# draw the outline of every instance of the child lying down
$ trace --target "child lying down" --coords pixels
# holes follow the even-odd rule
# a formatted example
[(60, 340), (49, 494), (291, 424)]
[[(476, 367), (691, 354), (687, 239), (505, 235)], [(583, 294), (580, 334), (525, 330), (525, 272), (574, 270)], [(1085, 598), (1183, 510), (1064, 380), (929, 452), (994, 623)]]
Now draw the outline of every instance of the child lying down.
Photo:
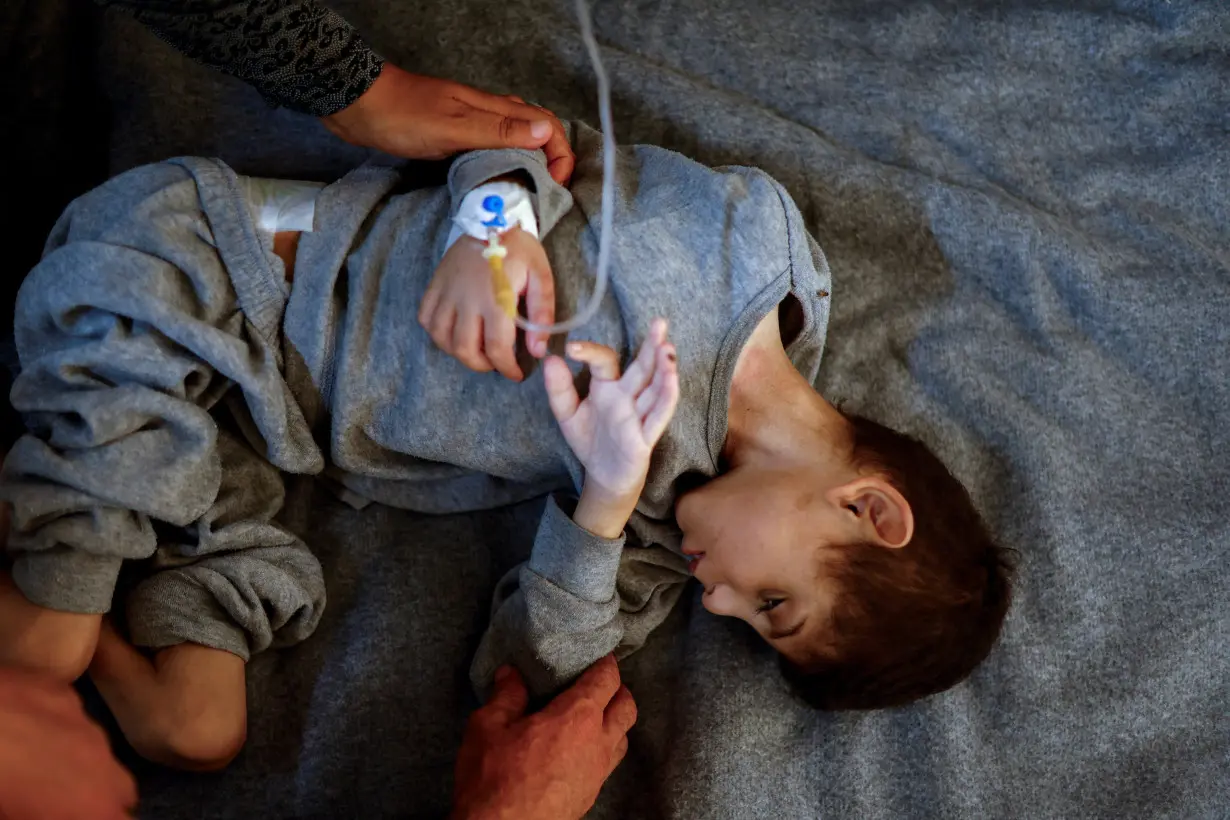
[[(518, 359), (514, 324), (496, 305), (482, 242), (453, 228), (498, 186), (508, 196), (514, 228), (503, 235), (505, 272), (536, 314), (549, 304), (575, 305), (591, 288), (601, 180), (600, 136), (580, 124), (571, 128), (579, 162), (570, 191), (554, 184), (537, 152), (474, 152), (455, 161), (446, 187), (399, 192), (397, 170), (365, 166), (318, 193), (310, 232), (271, 234), (258, 229), (234, 172), (218, 161), (181, 159), (130, 170), (79, 199), (64, 213), (19, 297), (15, 330), (23, 367), (12, 397), (31, 429), (8, 454), (1, 493), (14, 507), (10, 576), (0, 577), (0, 661), (45, 668), (70, 679), (89, 671), (135, 749), (156, 761), (201, 770), (225, 765), (244, 743), (244, 663), (253, 653), (301, 641), (314, 631), (326, 598), (320, 567), (300, 538), (279, 524), (284, 473), (327, 476), (347, 496), (425, 512), (475, 511), (550, 493), (529, 561), (502, 582), (471, 676), (482, 692), (501, 663), (512, 662), (540, 694), (559, 687), (606, 653), (629, 654), (662, 621), (693, 577), (710, 612), (742, 619), (781, 655), (781, 669), (803, 700), (823, 709), (892, 707), (955, 685), (989, 653), (1008, 607), (1008, 570), (965, 490), (923, 444), (871, 421), (841, 412), (813, 390), (828, 320), (829, 268), (787, 192), (762, 172), (744, 168), (708, 169), (659, 147), (624, 147), (618, 156), (611, 283), (596, 317), (568, 340), (564, 358), (547, 355), (547, 339), (530, 333)], [(121, 564), (142, 560), (142, 580), (116, 605), (122, 624), (107, 623)]]

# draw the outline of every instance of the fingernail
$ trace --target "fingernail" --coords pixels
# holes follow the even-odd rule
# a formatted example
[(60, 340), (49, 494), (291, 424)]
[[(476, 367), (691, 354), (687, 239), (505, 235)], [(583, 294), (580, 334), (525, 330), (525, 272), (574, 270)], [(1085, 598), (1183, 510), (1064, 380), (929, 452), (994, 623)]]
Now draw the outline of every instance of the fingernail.
[(536, 121), (531, 124), (530, 132), (532, 137), (536, 139), (546, 139), (551, 135), (552, 127), (550, 123), (546, 121)]
[(577, 355), (582, 351), (582, 347), (578, 344), (568, 344), (567, 349), (569, 355)]

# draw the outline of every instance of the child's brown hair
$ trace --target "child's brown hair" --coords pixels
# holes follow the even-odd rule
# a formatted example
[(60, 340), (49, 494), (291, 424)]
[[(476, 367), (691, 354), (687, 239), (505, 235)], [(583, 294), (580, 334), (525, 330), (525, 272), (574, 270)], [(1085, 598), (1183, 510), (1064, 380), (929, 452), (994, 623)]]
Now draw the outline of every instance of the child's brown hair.
[(910, 544), (896, 550), (868, 543), (834, 547), (829, 552), (838, 593), (826, 642), (825, 659), (800, 667), (783, 660), (783, 672), (798, 696), (817, 709), (868, 709), (899, 706), (949, 688), (967, 677), (988, 655), (999, 633), (1010, 602), (1012, 568), (1005, 550), (994, 543), (964, 487), (923, 443), (860, 416), (846, 415), (854, 430), (853, 459), (858, 468), (883, 475), (906, 499), (914, 512), (915, 528)]

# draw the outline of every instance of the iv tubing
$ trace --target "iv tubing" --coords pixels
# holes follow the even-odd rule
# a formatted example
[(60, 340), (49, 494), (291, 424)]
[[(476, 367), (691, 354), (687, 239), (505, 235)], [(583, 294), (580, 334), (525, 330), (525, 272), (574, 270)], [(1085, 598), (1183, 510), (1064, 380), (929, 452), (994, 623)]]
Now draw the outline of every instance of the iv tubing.
[(586, 306), (569, 319), (550, 325), (532, 323), (519, 315), (515, 318), (516, 325), (526, 331), (551, 334), (562, 334), (582, 326), (596, 314), (607, 289), (611, 234), (614, 203), (614, 169), (616, 148), (613, 133), (609, 81), (601, 60), (586, 0), (576, 0), (575, 5), (580, 25), (580, 31), (597, 79), (599, 114), (603, 145), (603, 176), (601, 194), (600, 228), (595, 282)]

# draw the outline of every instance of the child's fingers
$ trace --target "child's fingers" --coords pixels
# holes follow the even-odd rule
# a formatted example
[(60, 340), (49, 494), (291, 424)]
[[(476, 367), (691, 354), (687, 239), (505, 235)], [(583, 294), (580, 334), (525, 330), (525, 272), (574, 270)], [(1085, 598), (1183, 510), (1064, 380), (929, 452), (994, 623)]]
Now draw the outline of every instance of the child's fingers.
[(430, 325), (435, 313), (441, 288), (437, 284), (439, 280), (434, 277), (423, 297), (418, 314), (418, 320), (421, 326), (430, 332)]
[[(534, 242), (535, 249), (527, 271), (526, 300), (526, 314), (532, 324), (546, 325), (554, 324), (555, 319), (555, 292), (553, 275), (547, 257), (540, 244)], [(538, 358), (546, 356), (549, 335), (537, 332), (531, 332), (526, 334), (526, 344), (531, 354)]]
[(516, 328), (512, 320), (497, 308), (484, 318), (485, 337), (483, 351), (492, 366), (505, 377), (513, 381), (521, 381), (524, 377), (516, 359)]
[(643, 424), (648, 414), (656, 404), (664, 383), (670, 373), (676, 369), (676, 355), (674, 346), (668, 343), (658, 349), (652, 383), (636, 397), (635, 409), (638, 420)]
[(665, 319), (655, 318), (651, 323), (649, 331), (637, 356), (629, 366), (622, 380), (623, 385), (631, 395), (636, 395), (643, 391), (650, 382), (655, 368), (655, 360), (660, 346), (665, 342), (667, 327)]
[(550, 407), (557, 421), (562, 424), (570, 420), (575, 414), (580, 401), (569, 369), (564, 360), (556, 356), (551, 356), (544, 360), (543, 367), (544, 382)]
[(453, 347), (454, 330), (457, 318), (456, 311), (450, 307), (438, 310), (429, 318), (430, 324), (427, 328), (428, 332), (434, 343), (439, 349), (451, 355)]
[(672, 377), (659, 395), (659, 401), (647, 417), (642, 427), (642, 434), (646, 442), (651, 446), (656, 445), (668, 426), (675, 412), (679, 396), (679, 390), (677, 377)]
[(589, 365), (592, 376), (598, 380), (614, 381), (619, 379), (620, 368), (618, 355), (609, 347), (591, 342), (570, 342), (567, 347), (567, 355), (574, 360)]
[(638, 715), (637, 707), (630, 691), (626, 686), (621, 684), (619, 689), (604, 710), (604, 729), (610, 738), (616, 739), (616, 748), (622, 745), (619, 741), (632, 727), (635, 723)]
[(483, 316), (478, 313), (463, 313), (458, 317), (454, 330), (452, 342), (452, 355), (472, 370), (479, 372), (489, 372), (493, 367), (480, 349), (480, 341), (483, 337)]
[(642, 423), (642, 433), (646, 441), (651, 445), (655, 445), (665, 431), (674, 414), (679, 398), (679, 385), (677, 368), (672, 357), (668, 362), (668, 367), (661, 369), (662, 380), (656, 391), (656, 401)]
[(637, 397), (635, 403), (635, 412), (637, 418), (643, 427), (645, 419), (656, 403), (659, 392), (656, 378), (654, 383)]

